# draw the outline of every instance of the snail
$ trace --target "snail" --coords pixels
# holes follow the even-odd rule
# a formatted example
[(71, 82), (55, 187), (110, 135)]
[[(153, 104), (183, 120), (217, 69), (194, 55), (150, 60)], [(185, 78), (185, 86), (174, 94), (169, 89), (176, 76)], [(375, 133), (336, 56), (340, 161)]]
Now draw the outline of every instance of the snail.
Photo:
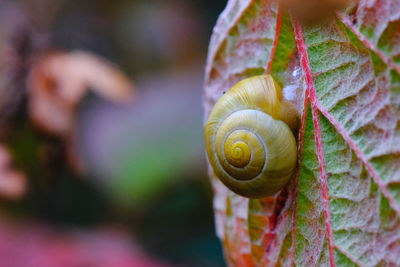
[(225, 93), (217, 102), (211, 112), (205, 127), (205, 139), (207, 155), (215, 174), (230, 190), (245, 197), (256, 198), (273, 195), (282, 189), (292, 176), (296, 168), (297, 160), (297, 144), (294, 136), (298, 127), (298, 113), (293, 104), (283, 97), (281, 88), (274, 80), (271, 75), (261, 75), (242, 80)]

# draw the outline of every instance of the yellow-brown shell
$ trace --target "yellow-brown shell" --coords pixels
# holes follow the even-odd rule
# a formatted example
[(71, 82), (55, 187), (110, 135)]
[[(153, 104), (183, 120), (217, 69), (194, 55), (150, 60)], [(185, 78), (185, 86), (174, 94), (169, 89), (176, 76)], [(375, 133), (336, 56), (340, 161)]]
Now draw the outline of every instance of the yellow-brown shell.
[(294, 136), (298, 123), (298, 117), (297, 112), (291, 103), (284, 99), (280, 88), (270, 75), (264, 75), (248, 78), (238, 83), (218, 100), (210, 115), (205, 128), (205, 138), (208, 157), (216, 175), (226, 186), (239, 195), (256, 198), (275, 194), (284, 187), (295, 171), (297, 159), (297, 145)]

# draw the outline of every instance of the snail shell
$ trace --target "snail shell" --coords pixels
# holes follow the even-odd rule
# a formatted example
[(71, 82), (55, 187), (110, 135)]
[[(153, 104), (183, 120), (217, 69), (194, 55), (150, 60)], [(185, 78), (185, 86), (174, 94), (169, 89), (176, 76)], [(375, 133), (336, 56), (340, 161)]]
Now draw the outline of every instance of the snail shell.
[(269, 74), (248, 78), (238, 83), (219, 99), (211, 112), (205, 128), (205, 140), (208, 157), (216, 175), (229, 189), (242, 196), (256, 198), (275, 194), (286, 185), (296, 169), (297, 157), (297, 146), (294, 134), (297, 130), (298, 124), (298, 113), (292, 104), (283, 98), (281, 89)]

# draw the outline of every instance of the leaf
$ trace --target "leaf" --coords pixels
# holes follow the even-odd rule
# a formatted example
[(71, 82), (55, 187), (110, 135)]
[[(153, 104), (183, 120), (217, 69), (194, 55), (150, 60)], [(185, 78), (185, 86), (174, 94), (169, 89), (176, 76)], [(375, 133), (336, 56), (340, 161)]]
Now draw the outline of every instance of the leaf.
[(34, 124), (44, 132), (62, 139), (66, 146), (67, 161), (74, 171), (81, 174), (85, 173), (85, 166), (78, 152), (76, 141), (76, 115), (78, 107), (86, 94), (90, 90), (107, 99), (115, 102), (126, 103), (134, 99), (134, 86), (126, 75), (114, 65), (102, 58), (91, 53), (82, 51), (66, 52), (52, 52), (48, 51), (45, 55), (39, 57), (30, 69), (27, 83), (28, 97), (28, 112), (30, 117)]
[(212, 35), (206, 69), (204, 103), (206, 117), (220, 96), (234, 84), (246, 77), (270, 72), (284, 88), (285, 96), (296, 105), (301, 114), (301, 127), (298, 137), (299, 163), (297, 172), (287, 187), (275, 196), (261, 199), (247, 199), (230, 192), (214, 175), (209, 165), (209, 172), (215, 192), (214, 205), (217, 234), (223, 243), (227, 262), (231, 266), (400, 266), (400, 39), (400, 2), (392, 0), (361, 1), (336, 14), (332, 20), (311, 25), (303, 25), (293, 17), (276, 1), (247, 1), (231, 0), (220, 17)]
[(132, 100), (134, 87), (128, 78), (115, 66), (109, 62), (91, 53), (82, 51), (77, 51), (73, 52), (50, 52), (39, 60), (32, 68), (29, 75), (29, 79), (27, 84), (29, 93), (29, 113), (34, 122), (43, 130), (51, 134), (58, 136), (69, 136), (74, 127), (75, 113), (77, 106), (89, 89), (106, 98), (118, 102), (126, 102)]

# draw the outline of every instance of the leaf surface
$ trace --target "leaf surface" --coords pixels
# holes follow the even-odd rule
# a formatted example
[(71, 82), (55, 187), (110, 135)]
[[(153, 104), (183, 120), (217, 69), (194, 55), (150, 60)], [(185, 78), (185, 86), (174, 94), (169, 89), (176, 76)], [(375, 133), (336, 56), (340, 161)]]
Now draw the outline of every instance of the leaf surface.
[(210, 44), (206, 70), (204, 104), (206, 118), (219, 97), (239, 80), (251, 76), (270, 72), (283, 87), (285, 97), (294, 103), (301, 115), (301, 126), (298, 136), (299, 163), (297, 172), (287, 187), (275, 196), (261, 199), (247, 199), (230, 192), (214, 175), (210, 166), (209, 171), (215, 193), (214, 204), (217, 232), (224, 245), (226, 260), (232, 266), (400, 266), (400, 154), (400, 2), (393, 0), (362, 1), (337, 14), (331, 21), (309, 26), (303, 25), (294, 18), (276, 1), (247, 1), (231, 0), (217, 22)]

